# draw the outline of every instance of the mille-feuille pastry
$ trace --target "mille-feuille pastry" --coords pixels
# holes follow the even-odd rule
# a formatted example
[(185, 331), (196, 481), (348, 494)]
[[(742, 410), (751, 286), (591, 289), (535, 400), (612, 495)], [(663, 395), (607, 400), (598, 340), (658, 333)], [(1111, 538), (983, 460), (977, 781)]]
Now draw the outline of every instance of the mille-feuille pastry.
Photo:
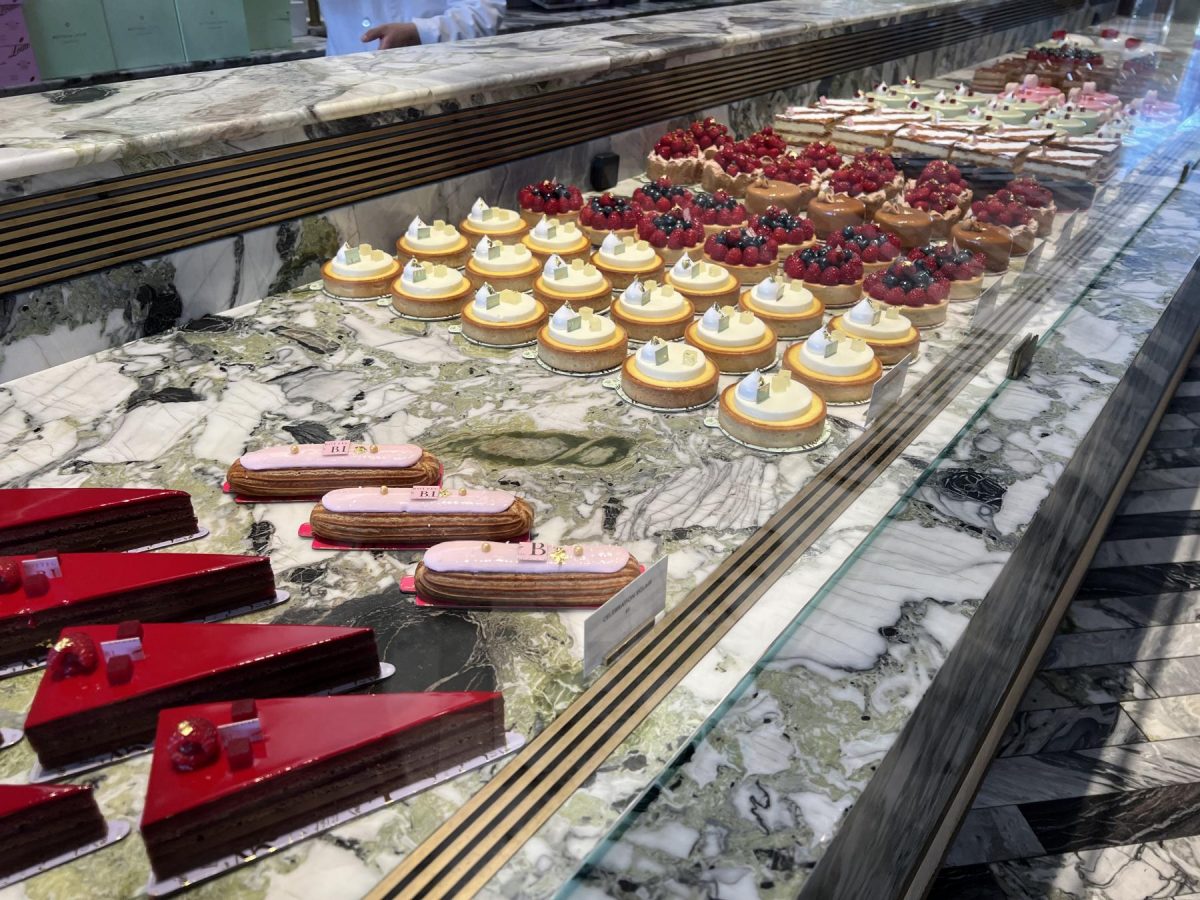
[(463, 306), (461, 312), (461, 323), (462, 333), (471, 340), (487, 345), (507, 347), (521, 346), (533, 343), (536, 339), (538, 331), (547, 320), (547, 312), (544, 305), (527, 293), (508, 290), (495, 291), (491, 285), (485, 283), (476, 291), (472, 301)]
[(783, 365), (795, 377), (828, 403), (861, 403), (870, 398), (874, 385), (882, 375), (882, 366), (867, 343), (860, 339), (851, 339), (827, 328), (816, 331), (804, 341), (792, 345), (784, 352)]
[(307, 498), (339, 488), (353, 486), (377, 486), (402, 487), (437, 484), (441, 477), (441, 465), (436, 457), (414, 444), (382, 445), (335, 440), (319, 444), (300, 444), (272, 446), (245, 453), (229, 467), (227, 480), (234, 493), (263, 498)]
[(459, 229), (469, 240), (476, 239), (485, 235), (494, 240), (511, 241), (518, 239), (528, 231), (529, 226), (517, 211), (491, 206), (478, 197), (467, 216), (459, 225)]
[(524, 243), (501, 243), (483, 235), (477, 243), (466, 263), (466, 275), (473, 289), (477, 289), (485, 283), (491, 284), (497, 290), (508, 290), (523, 291), (530, 290), (542, 266)]
[(709, 308), (700, 319), (687, 326), (684, 338), (686, 342), (699, 349), (725, 374), (739, 374), (772, 366), (776, 360), (776, 335), (763, 321), (747, 310), (737, 310), (729, 306), (719, 308), (714, 306)]
[(458, 270), (442, 264), (428, 264), (411, 258), (405, 265), (400, 278), (394, 280), (391, 285), (392, 305), (395, 310), (403, 315), (420, 319), (443, 319), (457, 315), (471, 293), (471, 284)]
[(592, 252), (591, 242), (581, 231), (575, 221), (563, 221), (543, 216), (522, 238), (522, 242), (542, 265), (552, 256), (556, 255), (567, 262), (576, 259), (588, 260)]
[(653, 280), (643, 282), (635, 280), (615, 299), (610, 309), (610, 318), (625, 330), (631, 341), (646, 341), (657, 335), (667, 340), (682, 338), (686, 328), (692, 321), (695, 309), (683, 294), (668, 284), (660, 284)]
[(796, 338), (808, 336), (823, 324), (824, 305), (807, 289), (800, 278), (771, 276), (742, 293), (738, 304), (765, 322), (778, 338)]
[(416, 259), (429, 263), (438, 263), (451, 267), (463, 267), (470, 252), (468, 240), (452, 225), (442, 220), (435, 220), (432, 225), (427, 224), (419, 217), (415, 217), (404, 234), (396, 242), (397, 258), (402, 264), (411, 259)]
[(309, 515), (314, 537), (327, 541), (358, 544), (428, 544), (452, 540), (513, 540), (529, 535), (533, 520), (533, 511), (527, 502), (507, 491), (427, 486), (396, 488), (382, 486), (337, 489), (326, 493)]
[(604, 544), (572, 544), (558, 545), (538, 542), (508, 543), (482, 541), (451, 541), (435, 545), (425, 553), (415, 572), (416, 594), (424, 600), (474, 606), (503, 607), (593, 607), (601, 605), (637, 577), (641, 569), (639, 562), (622, 548)]
[(353, 299), (368, 299), (386, 295), (390, 284), (400, 270), (400, 264), (383, 250), (376, 249), (367, 244), (360, 244), (352, 247), (344, 242), (335, 257), (323, 265), (321, 271), (325, 290), (335, 296)]
[(692, 305), (696, 313), (702, 313), (715, 305), (727, 305), (736, 302), (740, 286), (738, 279), (719, 264), (708, 262), (696, 262), (688, 257), (680, 257), (666, 275), (665, 282), (685, 297)]
[(756, 370), (721, 392), (718, 408), (718, 423), (729, 435), (752, 446), (776, 449), (799, 447), (815, 443), (822, 435), (827, 415), (825, 402), (806, 386), (795, 380), (787, 369), (767, 377)]
[(624, 392), (632, 401), (655, 409), (666, 410), (689, 409), (707, 404), (716, 397), (719, 380), (719, 373), (715, 364), (706, 358), (702, 351), (683, 342), (665, 342), (656, 336), (646, 343), (635, 353), (626, 358), (621, 371), (621, 385)]
[(875, 302), (865, 297), (859, 304), (831, 320), (829, 326), (832, 331), (840, 331), (848, 337), (862, 339), (869, 345), (883, 366), (895, 365), (906, 357), (916, 358), (920, 342), (920, 335), (916, 328), (901, 312), (900, 307)]
[(616, 290), (624, 289), (636, 278), (662, 279), (664, 272), (663, 259), (648, 242), (631, 236), (621, 237), (614, 233), (609, 233), (604, 238), (598, 250), (591, 258), (592, 263), (609, 281)]
[(564, 304), (558, 308), (537, 334), (538, 358), (551, 369), (574, 374), (600, 374), (618, 367), (626, 357), (628, 338), (623, 328), (608, 318), (596, 315), (593, 309), (583, 306), (577, 311)]
[(608, 279), (593, 265), (577, 258), (568, 262), (553, 254), (543, 266), (541, 275), (536, 278), (533, 285), (533, 295), (552, 313), (565, 304), (602, 311), (610, 307), (613, 289)]

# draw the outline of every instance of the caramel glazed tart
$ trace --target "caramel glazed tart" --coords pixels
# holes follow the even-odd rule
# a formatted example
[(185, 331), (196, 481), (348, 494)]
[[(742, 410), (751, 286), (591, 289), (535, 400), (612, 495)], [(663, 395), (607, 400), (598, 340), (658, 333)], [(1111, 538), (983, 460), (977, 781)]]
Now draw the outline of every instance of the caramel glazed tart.
[(318, 503), (311, 512), (310, 523), (315, 537), (325, 540), (352, 543), (383, 543), (422, 544), (453, 540), (486, 540), (507, 541), (523, 537), (530, 532), (534, 516), (533, 509), (522, 498), (516, 498), (508, 509), (498, 513), (433, 514), (429, 513), (334, 513)]
[(228, 471), (226, 480), (235, 493), (259, 497), (309, 497), (340, 488), (367, 486), (407, 487), (438, 484), (440, 480), (442, 468), (438, 458), (423, 450), (422, 455), (413, 466), (398, 468), (286, 468), (249, 471), (239, 461), (235, 461)]
[(415, 576), (416, 593), (424, 599), (476, 606), (524, 606), (593, 607), (602, 604), (640, 575), (640, 564), (631, 555), (623, 568), (613, 573), (548, 573), (539, 575), (523, 574), (431, 571), (422, 563), (418, 564)]

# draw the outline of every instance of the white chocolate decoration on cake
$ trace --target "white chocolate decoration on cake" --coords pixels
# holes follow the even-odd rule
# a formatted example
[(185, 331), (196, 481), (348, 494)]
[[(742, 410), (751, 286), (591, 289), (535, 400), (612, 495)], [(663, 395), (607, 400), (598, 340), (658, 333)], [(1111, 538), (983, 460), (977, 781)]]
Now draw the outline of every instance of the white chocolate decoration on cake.
[(685, 287), (696, 290), (713, 290), (718, 289), (729, 284), (732, 278), (731, 274), (721, 266), (704, 262), (696, 262), (686, 255), (682, 255), (670, 270), (671, 280)]
[(566, 294), (592, 294), (604, 286), (604, 277), (595, 266), (578, 259), (572, 260), (569, 264), (556, 254), (549, 257), (543, 267), (543, 277), (545, 284), (557, 293)]
[(574, 222), (563, 223), (556, 219), (548, 219), (543, 215), (538, 223), (532, 228), (529, 234), (529, 242), (533, 244), (539, 249), (548, 251), (563, 250), (579, 245), (584, 237), (582, 233)]
[(587, 347), (601, 344), (611, 339), (615, 332), (615, 324), (606, 317), (597, 316), (590, 307), (583, 307), (577, 312), (564, 304), (552, 316), (548, 325), (549, 334), (559, 343), (579, 347)]
[(409, 444), (393, 445), (357, 444), (343, 440), (316, 444), (309, 444), (273, 446), (243, 454), (238, 460), (245, 469), (252, 471), (267, 471), (289, 469), (385, 468), (409, 468), (420, 460), (423, 452), (419, 446)]
[(633, 268), (655, 264), (658, 260), (657, 254), (647, 241), (627, 237), (623, 238), (619, 237), (613, 232), (608, 232), (599, 249), (598, 258), (607, 265), (622, 268)]
[(344, 242), (330, 264), (331, 273), (342, 278), (369, 278), (381, 275), (388, 271), (395, 261), (393, 257), (384, 251), (365, 243), (352, 247)]
[(814, 308), (816, 300), (812, 292), (805, 288), (800, 280), (783, 281), (775, 276), (769, 276), (752, 289), (751, 297), (754, 301), (779, 312), (794, 314), (808, 312)]
[(400, 280), (400, 292), (415, 297), (427, 297), (451, 295), (461, 289), (465, 280), (461, 273), (453, 268), (438, 264), (428, 264), (414, 259), (405, 264)]
[(495, 514), (510, 509), (516, 498), (511, 492), (497, 490), (457, 489), (434, 486), (416, 488), (398, 487), (385, 488), (367, 487), (337, 489), (324, 494), (320, 504), (327, 510), (334, 513), (429, 514)]
[(846, 377), (860, 374), (869, 369), (874, 358), (874, 352), (860, 339), (840, 338), (823, 329), (816, 331), (807, 338), (801, 349), (800, 355), (802, 364), (810, 370), (821, 374), (838, 377)]
[(517, 212), (499, 207), (492, 207), (478, 197), (470, 211), (467, 218), (471, 225), (482, 231), (494, 230), (498, 231), (511, 229), (520, 217)]
[(427, 225), (420, 217), (416, 217), (411, 222), (405, 234), (405, 243), (414, 249), (428, 251), (445, 250), (455, 245), (460, 239), (459, 233), (455, 227), (442, 220), (437, 220), (431, 225)]
[(665, 382), (686, 382), (700, 377), (704, 372), (707, 359), (701, 351), (682, 342), (665, 342), (658, 338), (653, 338), (639, 349), (635, 357), (634, 365), (640, 374), (647, 378)]
[(534, 260), (528, 247), (521, 243), (507, 244), (492, 240), (483, 235), (476, 245), (472, 255), (473, 264), (477, 269), (498, 274), (526, 270)]
[(511, 574), (612, 573), (620, 571), (629, 561), (629, 553), (624, 548), (602, 544), (573, 544), (560, 545), (539, 542), (509, 543), (466, 541), (451, 541), (436, 544), (423, 555), (422, 562), (430, 571)]
[(873, 303), (869, 298), (865, 298), (841, 317), (841, 329), (853, 337), (884, 340), (901, 339), (910, 335), (912, 327), (908, 319), (901, 314), (898, 307)]
[(623, 312), (641, 319), (666, 319), (680, 314), (685, 309), (685, 298), (670, 285), (659, 284), (652, 279), (644, 283), (636, 279), (620, 294), (616, 301)]
[(491, 285), (485, 283), (475, 294), (472, 303), (472, 313), (475, 318), (483, 321), (495, 323), (505, 323), (531, 320), (537, 315), (537, 305), (535, 300), (526, 293), (510, 290), (496, 291)]
[(766, 327), (762, 321), (748, 311), (738, 311), (729, 306), (718, 309), (714, 306), (708, 309), (701, 318), (698, 329), (698, 335), (705, 341), (715, 346), (726, 347), (740, 347), (749, 346), (760, 342), (766, 333)]
[(806, 386), (792, 379), (791, 373), (785, 370), (768, 377), (755, 370), (739, 382), (734, 392), (734, 407), (740, 413), (749, 418), (767, 422), (780, 422), (797, 418), (808, 412), (813, 404), (813, 395)]

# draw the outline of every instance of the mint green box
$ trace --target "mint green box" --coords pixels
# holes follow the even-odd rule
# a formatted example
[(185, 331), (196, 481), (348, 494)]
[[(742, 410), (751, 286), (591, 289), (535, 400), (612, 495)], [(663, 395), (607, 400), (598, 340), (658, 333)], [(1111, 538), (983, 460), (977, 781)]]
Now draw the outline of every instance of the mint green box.
[(243, 0), (250, 48), (252, 51), (291, 48), (292, 42), (290, 0)]
[(192, 61), (246, 57), (249, 53), (249, 43), (244, 9), (242, 0), (176, 0), (175, 4), (180, 26), (186, 58)]
[(133, 69), (182, 63), (186, 60), (174, 0), (102, 0), (110, 39), (117, 65), (122, 69)]
[(101, 0), (28, 0), (23, 4), (25, 18), (38, 67), (43, 79), (74, 77), (115, 70), (117, 66), (110, 42)]

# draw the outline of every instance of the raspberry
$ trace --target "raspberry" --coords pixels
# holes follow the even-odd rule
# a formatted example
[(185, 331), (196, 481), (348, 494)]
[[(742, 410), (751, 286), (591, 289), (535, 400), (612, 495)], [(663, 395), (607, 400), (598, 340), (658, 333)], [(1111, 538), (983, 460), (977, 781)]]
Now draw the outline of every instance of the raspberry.
[(861, 267), (852, 261), (838, 268), (838, 281), (842, 284), (855, 284), (862, 276)]
[(803, 279), (804, 271), (804, 263), (794, 254), (786, 259), (783, 266), (785, 274), (790, 278), (795, 279)]
[(731, 265), (742, 265), (743, 251), (737, 247), (733, 247), (728, 249), (724, 260)]
[(915, 307), (924, 305), (928, 302), (928, 298), (926, 290), (922, 288), (915, 288), (908, 292), (906, 299), (907, 305)]
[(837, 267), (831, 266), (821, 271), (818, 281), (821, 285), (828, 286), (834, 286), (839, 284), (839, 272)]
[(807, 264), (804, 276), (804, 280), (813, 283), (819, 283), (822, 271), (820, 265), (815, 262)]
[(676, 230), (666, 239), (666, 246), (674, 250), (681, 249), (684, 245), (684, 232)]
[(949, 281), (935, 280), (926, 290), (931, 301), (935, 303), (940, 303), (948, 297), (950, 289)]
[(91, 637), (84, 633), (75, 631), (65, 631), (59, 639), (51, 646), (47, 658), (47, 672), (53, 680), (57, 680), (94, 671), (98, 663), (99, 657), (97, 648)]
[(759, 248), (752, 246), (748, 246), (742, 252), (742, 264), (748, 266), (754, 266), (759, 264)]
[(872, 245), (868, 245), (863, 251), (862, 256), (863, 262), (872, 263), (879, 261), (880, 254), (878, 248)]
[[(619, 215), (619, 220), (621, 227), (628, 228), (634, 227), (637, 223), (639, 219), (637, 211), (633, 209), (628, 209)], [(613, 215), (617, 215), (615, 212)]]
[(892, 287), (885, 290), (883, 297), (884, 301), (891, 305), (903, 305), (905, 301), (905, 294), (902, 288), (898, 287)]
[(724, 245), (716, 244), (710, 249), (706, 250), (707, 254), (715, 261), (720, 262), (726, 260), (728, 251)]
[(180, 722), (167, 740), (167, 752), (172, 765), (177, 771), (184, 772), (194, 771), (212, 763), (218, 758), (220, 751), (220, 738), (217, 728), (210, 720), (194, 717)]

